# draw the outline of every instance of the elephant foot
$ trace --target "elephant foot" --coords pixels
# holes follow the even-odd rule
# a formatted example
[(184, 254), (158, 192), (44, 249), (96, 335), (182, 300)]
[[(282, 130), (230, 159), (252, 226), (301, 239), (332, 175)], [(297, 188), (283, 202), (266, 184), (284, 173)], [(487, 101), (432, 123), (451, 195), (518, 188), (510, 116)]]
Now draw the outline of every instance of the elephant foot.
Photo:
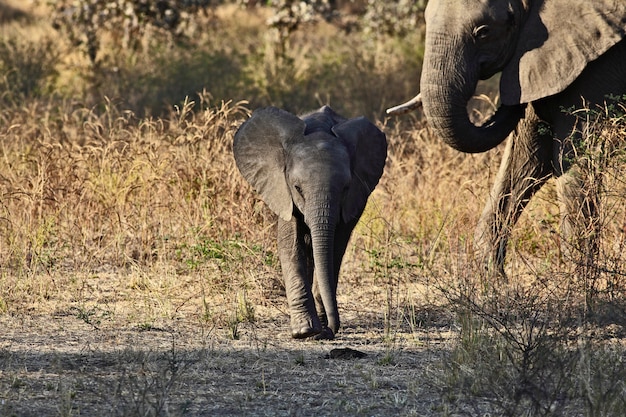
[(327, 327), (324, 327), (321, 332), (314, 336), (315, 341), (316, 340), (333, 340), (335, 336), (333, 330)]
[(292, 338), (299, 339), (307, 338), (316, 335), (320, 333), (323, 329), (321, 325), (318, 320), (308, 317), (308, 315), (298, 315), (301, 317), (295, 317), (294, 318), (292, 314), (291, 325), (291, 330)]
[(483, 268), (487, 278), (502, 279), (506, 280), (506, 275), (504, 267), (505, 263), (507, 244), (507, 239), (494, 237), (488, 234), (488, 226), (483, 225), (479, 225), (475, 235), (475, 246), (477, 259), (482, 262)]
[(292, 338), (297, 339), (302, 339), (306, 338), (320, 334), (321, 330), (319, 328), (315, 328), (307, 326), (302, 326), (304, 327), (297, 328), (297, 329), (292, 327)]

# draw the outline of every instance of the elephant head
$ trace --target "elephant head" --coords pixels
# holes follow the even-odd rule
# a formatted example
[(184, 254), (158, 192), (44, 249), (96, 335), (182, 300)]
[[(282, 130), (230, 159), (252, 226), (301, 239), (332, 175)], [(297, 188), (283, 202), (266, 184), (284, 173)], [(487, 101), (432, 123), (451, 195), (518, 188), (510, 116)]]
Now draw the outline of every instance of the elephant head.
[[(430, 125), (449, 145), (458, 150), (472, 153), (486, 151), (501, 143), (515, 127), (524, 113), (524, 104), (559, 93), (567, 88), (581, 73), (589, 62), (597, 58), (622, 39), (626, 31), (626, 1), (618, 0), (430, 0), (425, 11), (426, 29), (425, 48), (420, 95), (404, 106), (397, 106), (396, 111), (421, 102)], [(467, 114), (467, 105), (480, 79), (486, 79), (501, 71), (500, 96), (502, 104), (493, 117), (481, 126), (474, 126)]]
[(327, 106), (302, 118), (285, 111), (271, 107), (255, 111), (249, 120), (242, 125), (235, 135), (233, 150), (237, 166), (244, 177), (261, 196), (266, 204), (285, 221), (290, 221), (296, 210), (301, 214), (310, 231), (316, 279), (330, 329), (335, 332), (340, 328), (336, 297), (336, 287), (333, 254), (335, 231), (338, 224), (346, 224), (358, 219), (364, 209), (369, 195), (373, 190), (382, 174), (386, 157), (386, 136), (365, 118), (344, 119)]

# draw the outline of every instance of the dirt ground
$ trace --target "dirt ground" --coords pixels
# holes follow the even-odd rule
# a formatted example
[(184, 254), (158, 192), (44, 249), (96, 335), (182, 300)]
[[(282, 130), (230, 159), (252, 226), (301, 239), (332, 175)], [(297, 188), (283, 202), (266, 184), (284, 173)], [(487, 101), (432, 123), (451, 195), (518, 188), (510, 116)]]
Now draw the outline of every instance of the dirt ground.
[[(109, 321), (96, 325), (74, 314), (0, 316), (0, 416), (241, 416), (302, 416), (347, 415), (362, 416), (405, 415), (439, 415), (443, 406), (436, 389), (429, 386), (426, 377), (442, 359), (449, 347), (452, 333), (444, 327), (409, 331), (400, 328), (385, 332), (382, 325), (383, 319), (374, 305), (358, 312), (346, 309), (343, 319), (345, 325), (334, 341), (300, 341), (289, 338), (287, 317), (281, 313), (260, 316), (255, 322), (240, 324), (235, 340), (228, 329), (204, 327), (181, 319), (155, 326), (117, 325)], [(330, 358), (331, 350), (349, 348), (366, 354), (364, 358), (344, 357)]]

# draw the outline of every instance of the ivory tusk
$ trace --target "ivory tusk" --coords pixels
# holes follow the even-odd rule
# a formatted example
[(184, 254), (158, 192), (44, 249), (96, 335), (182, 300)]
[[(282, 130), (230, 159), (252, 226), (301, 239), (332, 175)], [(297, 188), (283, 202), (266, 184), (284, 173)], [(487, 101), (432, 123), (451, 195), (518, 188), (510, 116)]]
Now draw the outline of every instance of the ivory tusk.
[(386, 113), (390, 115), (398, 115), (407, 113), (418, 108), (422, 106), (421, 94), (418, 93), (415, 97), (408, 101), (404, 103), (390, 108), (386, 110)]

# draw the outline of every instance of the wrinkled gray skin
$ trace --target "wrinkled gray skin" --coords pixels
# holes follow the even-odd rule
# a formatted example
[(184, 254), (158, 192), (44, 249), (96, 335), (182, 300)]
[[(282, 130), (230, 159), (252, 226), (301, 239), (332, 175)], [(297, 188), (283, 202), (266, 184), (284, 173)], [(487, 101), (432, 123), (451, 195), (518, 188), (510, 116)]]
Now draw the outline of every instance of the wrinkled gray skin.
[[(576, 169), (570, 169), (573, 151), (567, 138), (578, 139), (583, 123), (561, 110), (602, 104), (608, 94), (623, 96), (626, 92), (626, 0), (430, 0), (425, 13), (426, 35), (420, 94), (412, 104), (422, 104), (429, 124), (446, 143), (459, 151), (473, 153), (486, 151), (498, 145), (513, 132), (494, 185), (477, 227), (476, 242), (490, 266), (503, 273), (506, 244), (512, 227), (535, 192), (552, 176), (558, 177), (557, 190), (562, 212), (562, 227), (565, 234), (571, 231), (574, 215), (581, 215), (589, 221), (595, 214), (595, 202), (586, 200), (581, 191), (581, 182)], [(479, 127), (471, 123), (467, 113), (467, 106), (479, 79), (486, 79), (502, 71), (500, 89), (502, 104), (492, 118)]]
[(233, 149), (237, 166), (244, 177), (255, 189), (272, 210), (279, 215), (278, 226), (278, 249), (290, 312), (292, 337), (297, 338), (315, 337), (325, 339), (333, 339), (340, 326), (336, 294), (339, 270), (350, 236), (365, 207), (368, 197), (382, 176), (387, 152), (386, 136), (364, 117), (347, 120), (337, 114), (328, 106), (301, 118), (282, 110), (271, 107), (256, 111), (239, 129), (235, 135)]

